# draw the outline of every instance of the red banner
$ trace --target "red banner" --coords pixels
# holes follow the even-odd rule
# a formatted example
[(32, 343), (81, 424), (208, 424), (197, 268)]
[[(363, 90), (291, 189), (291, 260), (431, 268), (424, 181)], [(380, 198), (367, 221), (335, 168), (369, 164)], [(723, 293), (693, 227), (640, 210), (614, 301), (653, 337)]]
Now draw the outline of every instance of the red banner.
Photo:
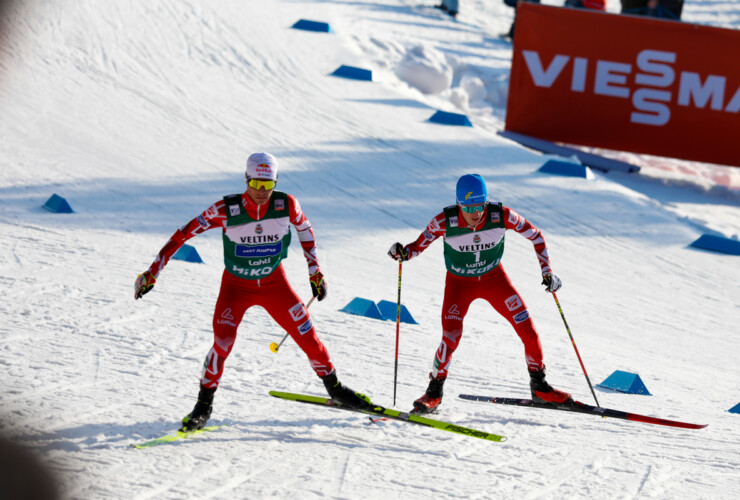
[(740, 164), (740, 31), (663, 20), (520, 2), (517, 10), (516, 31), (507, 109), (506, 130), (553, 141), (736, 166)]

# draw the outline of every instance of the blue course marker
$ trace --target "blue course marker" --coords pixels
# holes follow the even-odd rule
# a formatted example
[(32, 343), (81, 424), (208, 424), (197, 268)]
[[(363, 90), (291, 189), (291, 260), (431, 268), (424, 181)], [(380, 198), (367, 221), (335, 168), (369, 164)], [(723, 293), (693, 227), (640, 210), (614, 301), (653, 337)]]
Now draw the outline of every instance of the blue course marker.
[(53, 213), (75, 213), (66, 199), (54, 193), (45, 203), (42, 207), (48, 210)]
[[(385, 320), (396, 321), (397, 318), (398, 306), (397, 302), (393, 302), (385, 300), (381, 300), (377, 305), (382, 315)], [(414, 319), (406, 307), (402, 303), (401, 306), (400, 323), (419, 324)]]
[(630, 394), (651, 395), (638, 374), (618, 370), (613, 372), (610, 376), (597, 386), (619, 392)]
[(325, 22), (321, 22), (308, 20), (304, 19), (299, 19), (291, 28), (308, 31), (319, 32), (331, 33), (333, 32), (329, 24)]
[(184, 244), (175, 254), (172, 258), (178, 260), (189, 262), (198, 263), (202, 263), (204, 262), (197, 251), (192, 245)]
[(466, 126), (473, 127), (472, 123), (466, 115), (461, 114), (442, 111), (441, 110), (436, 112), (433, 116), (429, 118), (430, 122), (442, 124), (446, 125), (461, 126)]
[(590, 168), (584, 165), (558, 160), (548, 160), (545, 164), (540, 167), (538, 171), (540, 172), (563, 176), (576, 177), (590, 179), (594, 178), (593, 172), (591, 172)]
[(342, 65), (333, 72), (331, 76), (334, 76), (363, 81), (372, 81), (372, 71), (365, 69), (346, 65)]
[(707, 250), (734, 255), (740, 255), (740, 241), (720, 236), (708, 234), (704, 234), (689, 245), (693, 247)]
[(350, 314), (368, 317), (381, 320), (384, 319), (375, 302), (367, 299), (357, 297), (339, 311)]

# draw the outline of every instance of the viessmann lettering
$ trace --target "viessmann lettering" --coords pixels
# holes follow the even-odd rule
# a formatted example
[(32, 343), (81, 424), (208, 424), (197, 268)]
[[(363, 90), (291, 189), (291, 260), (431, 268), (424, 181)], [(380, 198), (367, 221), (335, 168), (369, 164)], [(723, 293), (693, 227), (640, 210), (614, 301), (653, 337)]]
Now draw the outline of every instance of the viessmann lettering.
[[(593, 94), (630, 99), (636, 110), (631, 113), (630, 122), (656, 126), (663, 126), (669, 122), (671, 115), (671, 108), (666, 104), (672, 102), (674, 97), (669, 90), (662, 90), (672, 86), (676, 79), (676, 71), (672, 65), (676, 63), (677, 53), (646, 49), (638, 53), (636, 60), (637, 71), (634, 76), (634, 83), (641, 86), (633, 92), (627, 85), (629, 76), (633, 73), (633, 64), (604, 60), (596, 60)], [(711, 110), (732, 113), (740, 112), (740, 85), (734, 92), (729, 100), (725, 104), (726, 98), (733, 89), (727, 89), (727, 77), (719, 75), (709, 75), (703, 76), (698, 73), (689, 71), (681, 71), (679, 75), (678, 93), (676, 99), (676, 105), (687, 107), (692, 105), (702, 110), (708, 106)], [(562, 73), (568, 63), (572, 61), (571, 82), (570, 91), (575, 92), (586, 92), (587, 74), (592, 61), (586, 58), (569, 56), (560, 54), (556, 55), (547, 68), (543, 67), (542, 61), (537, 51), (523, 50), (522, 54), (536, 87), (550, 88)]]

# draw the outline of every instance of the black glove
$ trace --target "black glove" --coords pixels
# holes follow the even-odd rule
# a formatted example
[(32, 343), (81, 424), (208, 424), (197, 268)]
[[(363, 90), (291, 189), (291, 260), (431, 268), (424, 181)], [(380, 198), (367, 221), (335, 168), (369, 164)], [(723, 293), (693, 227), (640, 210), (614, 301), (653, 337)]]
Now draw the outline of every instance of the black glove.
[(327, 293), (327, 283), (322, 274), (320, 270), (316, 269), (318, 270), (309, 278), (313, 296), (318, 298), (319, 301), (321, 301), (326, 297)]
[(543, 275), (543, 279), (542, 284), (546, 286), (546, 291), (552, 293), (557, 291), (561, 288), (562, 284), (561, 280), (555, 275), (550, 273), (546, 273), (548, 274)]
[(408, 249), (398, 242), (395, 242), (388, 251), (388, 255), (395, 260), (401, 262), (408, 261), (410, 256)]

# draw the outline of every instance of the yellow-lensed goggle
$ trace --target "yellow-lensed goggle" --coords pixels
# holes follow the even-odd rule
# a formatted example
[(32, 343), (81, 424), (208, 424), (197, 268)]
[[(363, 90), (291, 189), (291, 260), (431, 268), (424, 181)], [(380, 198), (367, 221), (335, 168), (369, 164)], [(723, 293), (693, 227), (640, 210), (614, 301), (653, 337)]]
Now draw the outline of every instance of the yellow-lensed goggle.
[(273, 190), (276, 185), (276, 181), (271, 180), (251, 179), (248, 182), (248, 186), (258, 190), (262, 188), (266, 191)]

